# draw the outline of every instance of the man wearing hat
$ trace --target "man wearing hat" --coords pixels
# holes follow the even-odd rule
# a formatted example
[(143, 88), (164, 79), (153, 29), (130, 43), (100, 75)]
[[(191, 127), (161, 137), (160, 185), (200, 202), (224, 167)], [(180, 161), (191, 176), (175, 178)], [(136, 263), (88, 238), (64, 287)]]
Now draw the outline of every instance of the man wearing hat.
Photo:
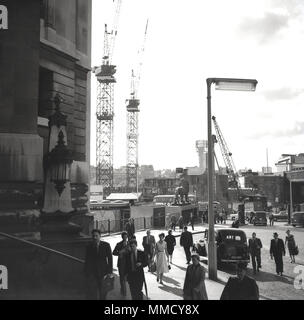
[(270, 249), (270, 254), (272, 261), (274, 258), (276, 266), (276, 271), (278, 275), (282, 276), (283, 274), (283, 254), (285, 257), (286, 252), (285, 251), (285, 246), (283, 240), (278, 237), (278, 233), (275, 232), (273, 235), (274, 239), (271, 240)]
[(184, 296), (184, 300), (208, 300), (207, 292), (205, 285), (205, 269), (200, 263), (200, 256), (196, 253), (192, 253), (191, 258), (193, 263), (188, 266), (186, 273), (183, 290)]
[(259, 290), (255, 280), (246, 275), (247, 269), (247, 263), (237, 263), (237, 277), (230, 277), (222, 293), (220, 300), (259, 300)]

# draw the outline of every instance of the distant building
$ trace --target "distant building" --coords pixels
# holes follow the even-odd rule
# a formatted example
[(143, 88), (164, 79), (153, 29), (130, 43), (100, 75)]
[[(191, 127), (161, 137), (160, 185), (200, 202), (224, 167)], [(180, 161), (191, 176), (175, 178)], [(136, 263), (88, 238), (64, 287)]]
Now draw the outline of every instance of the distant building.
[(264, 175), (268, 174), (272, 174), (272, 167), (262, 167), (262, 172)]
[(291, 202), (294, 211), (300, 210), (304, 203), (304, 153), (301, 153), (297, 155), (291, 154), (283, 154), (276, 164), (278, 174), (279, 174), (285, 177), (287, 181), (286, 194), (286, 203), (290, 204)]
[(87, 202), (87, 196), (89, 180), (90, 146), (90, 81), (91, 59), (91, 0), (71, 0), (67, 1), (41, 0), (4, 0), (0, 3), (6, 5), (9, 13), (9, 29), (0, 32), (0, 81), (1, 85), (0, 97), (0, 217), (9, 210), (12, 215), (22, 212), (39, 212), (42, 206), (44, 176), (43, 167), (43, 157), (48, 151), (49, 135), (48, 118), (54, 111), (54, 105), (51, 100), (58, 92), (64, 101), (61, 105), (61, 111), (67, 115), (67, 147), (73, 151), (73, 161), (71, 178), (72, 198), (72, 206), (78, 212), (84, 213), (88, 211)]
[(285, 178), (281, 176), (271, 175), (249, 175), (245, 176), (245, 188), (254, 190), (267, 198), (268, 206), (272, 206), (277, 207), (282, 206), (288, 200), (286, 197), (287, 182)]
[(175, 194), (175, 190), (179, 183), (179, 179), (175, 178), (167, 178), (157, 177), (159, 178), (145, 179), (142, 187), (143, 197), (144, 201), (152, 201), (155, 195), (166, 195)]
[(208, 141), (204, 140), (199, 140), (197, 141), (196, 142), (196, 149), (198, 153), (199, 159), (199, 166), (203, 174), (207, 168), (208, 149)]

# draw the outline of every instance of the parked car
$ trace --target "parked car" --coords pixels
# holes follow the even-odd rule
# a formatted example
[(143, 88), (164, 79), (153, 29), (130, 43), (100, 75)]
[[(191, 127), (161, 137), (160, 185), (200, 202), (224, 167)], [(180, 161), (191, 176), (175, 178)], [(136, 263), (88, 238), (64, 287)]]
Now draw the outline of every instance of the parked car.
[(288, 221), (288, 215), (286, 211), (281, 211), (277, 213), (273, 213), (273, 217), (274, 221)]
[[(244, 231), (239, 229), (227, 228), (219, 228), (215, 230), (215, 235), (217, 254), (217, 261), (219, 265), (223, 263), (231, 263), (244, 262), (249, 263), (250, 261), (246, 235)], [(206, 229), (203, 237), (196, 242), (195, 245), (196, 251), (202, 256), (208, 256), (207, 244), (208, 238), (208, 229)]]
[(238, 213), (231, 213), (233, 214), (229, 214), (231, 215), (229, 216), (231, 220), (235, 220), (238, 219)]
[(291, 221), (292, 226), (296, 227), (297, 226), (304, 227), (304, 212), (302, 211), (300, 212), (295, 212), (292, 214)]
[(258, 225), (267, 226), (267, 213), (264, 211), (255, 211), (254, 214), (254, 218), (253, 216), (252, 222), (254, 226)]

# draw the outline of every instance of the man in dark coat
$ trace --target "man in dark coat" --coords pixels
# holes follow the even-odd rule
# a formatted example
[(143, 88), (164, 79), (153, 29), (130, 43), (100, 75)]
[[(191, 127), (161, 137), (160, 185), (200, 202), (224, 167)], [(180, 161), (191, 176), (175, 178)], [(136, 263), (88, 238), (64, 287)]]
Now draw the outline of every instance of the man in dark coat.
[(118, 242), (115, 247), (113, 251), (113, 255), (118, 257), (117, 265), (119, 273), (120, 278), (121, 294), (126, 297), (126, 258), (128, 251), (129, 246), (128, 245), (128, 237), (127, 232), (123, 231), (121, 235), (122, 239), (122, 241)]
[(134, 238), (135, 230), (134, 221), (131, 220), (133, 219), (129, 219), (125, 226), (125, 229), (128, 235), (129, 242), (132, 238)]
[(272, 261), (274, 257), (276, 266), (276, 270), (277, 274), (282, 276), (283, 274), (283, 254), (285, 257), (286, 252), (285, 251), (285, 247), (284, 243), (282, 239), (278, 238), (278, 233), (275, 232), (273, 235), (274, 237), (275, 238), (271, 240), (270, 249), (270, 254)]
[(154, 236), (152, 235), (150, 230), (147, 230), (146, 235), (147, 233), (147, 235), (143, 237), (142, 245), (144, 249), (144, 251), (147, 257), (148, 261), (148, 266), (150, 272), (151, 270), (151, 268), (152, 260), (154, 256), (155, 246), (156, 244)]
[(92, 237), (93, 241), (88, 245), (86, 249), (84, 270), (86, 278), (87, 290), (87, 299), (94, 300), (105, 300), (107, 292), (104, 287), (104, 280), (108, 277), (113, 277), (112, 273), (113, 269), (112, 258), (112, 252), (109, 243), (100, 240), (100, 230), (94, 229), (92, 232)]
[(137, 241), (133, 239), (129, 242), (130, 250), (127, 256), (126, 265), (127, 278), (131, 292), (132, 300), (143, 300), (143, 295), (142, 290), (143, 284), (145, 280), (144, 273), (144, 269), (148, 264), (147, 257), (143, 251), (137, 249)]
[(184, 233), (183, 231), (180, 238), (180, 246), (184, 247), (185, 255), (186, 253), (187, 264), (189, 264), (191, 260), (191, 253), (190, 248), (193, 247), (193, 237), (191, 232), (187, 231), (187, 227), (185, 225), (184, 229)]
[(261, 253), (262, 243), (260, 239), (256, 237), (256, 232), (252, 233), (252, 237), (253, 238), (249, 239), (249, 251), (251, 256), (253, 271), (255, 275), (257, 270), (258, 273), (261, 266)]
[(247, 265), (246, 263), (239, 263), (237, 266), (237, 277), (230, 277), (222, 293), (220, 300), (259, 300), (259, 290), (255, 280), (251, 278), (246, 275)]

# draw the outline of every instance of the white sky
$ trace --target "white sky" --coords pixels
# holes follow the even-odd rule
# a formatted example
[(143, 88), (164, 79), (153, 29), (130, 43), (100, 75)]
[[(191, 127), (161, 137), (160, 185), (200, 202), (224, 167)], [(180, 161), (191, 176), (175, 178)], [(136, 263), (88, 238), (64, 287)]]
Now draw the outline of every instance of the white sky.
[[(150, 19), (139, 96), (141, 100), (139, 130), (139, 164), (153, 164), (155, 169), (194, 166), (199, 165), (194, 141), (207, 138), (206, 77), (219, 77), (255, 78), (259, 81), (256, 92), (229, 92), (212, 90), (212, 109), (232, 153), (237, 169), (248, 168), (259, 170), (266, 165), (266, 147), (269, 153), (269, 165), (273, 166), (282, 153), (304, 153), (304, 84), (303, 80), (304, 74), (304, 1), (299, 0), (122, 0), (122, 5), (118, 32), (113, 60), (117, 67), (115, 95), (114, 150), (114, 167), (126, 165), (126, 115), (125, 100), (129, 97), (131, 69), (137, 66), (137, 52), (142, 44), (146, 19)], [(93, 0), (93, 41), (92, 66), (102, 64), (104, 23), (112, 24), (114, 9), (113, 0)], [(91, 163), (95, 165), (96, 151), (95, 145), (96, 107), (96, 81), (93, 74), (92, 81), (92, 116)], [(218, 158), (221, 159), (217, 145)]]

